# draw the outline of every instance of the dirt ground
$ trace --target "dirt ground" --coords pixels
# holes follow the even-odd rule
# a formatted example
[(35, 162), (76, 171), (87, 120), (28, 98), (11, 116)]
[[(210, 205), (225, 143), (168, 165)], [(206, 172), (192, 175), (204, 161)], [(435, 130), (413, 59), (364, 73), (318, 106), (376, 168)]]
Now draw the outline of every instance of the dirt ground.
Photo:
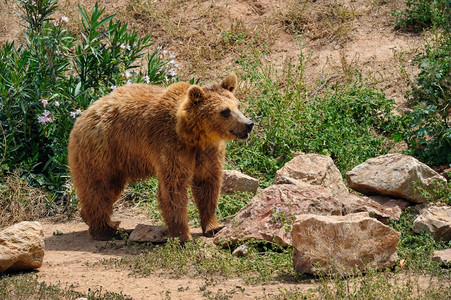
[[(300, 39), (304, 45), (303, 52), (309, 56), (305, 76), (313, 82), (333, 76), (345, 76), (351, 69), (358, 68), (376, 88), (382, 89), (388, 97), (395, 99), (401, 110), (406, 109), (404, 94), (407, 90), (407, 80), (415, 74), (415, 68), (410, 65), (416, 53), (424, 46), (426, 37), (420, 34), (413, 35), (395, 31), (391, 11), (402, 9), (406, 2), (402, 0), (326, 0), (308, 1), (311, 11), (306, 13), (301, 35), (297, 36), (288, 30), (283, 21), (291, 18), (296, 0), (226, 0), (204, 1), (165, 0), (141, 1), (144, 6), (156, 5), (167, 9), (169, 25), (157, 24), (133, 9), (138, 0), (100, 0), (99, 5), (107, 7), (107, 13), (117, 12), (119, 18), (127, 21), (130, 27), (142, 32), (152, 32), (155, 46), (161, 45), (176, 55), (182, 81), (188, 78), (198, 69), (193, 69), (195, 55), (187, 53), (188, 47), (202, 49), (202, 36), (208, 36), (209, 30), (217, 36), (239, 24), (251, 34), (265, 29), (269, 54), (267, 59), (275, 63), (299, 56), (300, 48), (295, 40)], [(102, 287), (106, 290), (130, 295), (134, 299), (157, 299), (170, 297), (174, 299), (201, 299), (206, 280), (193, 278), (171, 279), (156, 276), (134, 277), (124, 270), (108, 269), (101, 265), (92, 265), (102, 259), (130, 255), (118, 250), (98, 251), (99, 247), (106, 243), (94, 241), (88, 237), (86, 225), (79, 220), (64, 222), (47, 219), (42, 221), (45, 233), (46, 252), (43, 265), (38, 274), (41, 281), (73, 285), (77, 290), (85, 291), (89, 288)], [(290, 284), (247, 286), (239, 278), (222, 281), (208, 287), (214, 293), (224, 293), (235, 290), (234, 299), (244, 299), (279, 293), (280, 288), (292, 288)], [(0, 0), (0, 44), (14, 39), (17, 43), (21, 32), (20, 20), (14, 12), (18, 10), (18, 2), (11, 0)], [(235, 53), (226, 53), (218, 57), (203, 60), (205, 72), (201, 77), (220, 78), (225, 74), (225, 66), (233, 67), (239, 48), (231, 48)], [(61, 13), (70, 17), (70, 26), (76, 26), (77, 5), (91, 6), (95, 0), (60, 0)], [(145, 217), (134, 213), (121, 215), (123, 228), (134, 228), (135, 224), (148, 222)], [(328, 16), (334, 12), (333, 8), (342, 9), (348, 14), (335, 23), (327, 25)], [(296, 284), (297, 288), (310, 289), (311, 285)], [(200, 12), (211, 17), (206, 19), (199, 16)], [(55, 230), (61, 231), (63, 235), (52, 235)], [(318, 15), (313, 12), (325, 10), (324, 14)], [(341, 31), (333, 31), (342, 25)]]
[[(147, 277), (133, 276), (128, 270), (108, 269), (104, 265), (95, 263), (107, 258), (118, 258), (130, 255), (123, 250), (116, 250), (112, 249), (100, 250), (107, 242), (92, 240), (87, 233), (88, 226), (78, 219), (68, 221), (58, 221), (47, 219), (41, 220), (44, 230), (46, 248), (43, 265), (38, 271), (39, 281), (56, 284), (60, 283), (62, 287), (71, 286), (76, 290), (82, 292), (92, 289), (102, 288), (103, 291), (122, 293), (136, 300), (143, 299), (202, 299), (205, 292), (211, 292), (212, 296), (222, 294), (233, 295), (233, 299), (253, 299), (260, 297), (280, 294), (279, 289), (290, 289), (295, 287), (306, 291), (315, 286), (311, 284), (293, 284), (249, 285), (239, 278), (232, 278), (224, 280), (223, 278), (211, 278), (211, 279), (183, 277), (178, 279), (173, 279), (155, 275), (151, 275)], [(121, 226), (126, 229), (132, 229), (138, 224), (151, 224), (145, 216), (132, 211), (122, 210), (120, 214), (116, 214), (114, 218), (122, 221)], [(201, 233), (200, 228), (193, 228), (193, 233)], [(61, 235), (54, 235), (54, 231), (61, 231)], [(208, 240), (212, 239), (201, 237)]]

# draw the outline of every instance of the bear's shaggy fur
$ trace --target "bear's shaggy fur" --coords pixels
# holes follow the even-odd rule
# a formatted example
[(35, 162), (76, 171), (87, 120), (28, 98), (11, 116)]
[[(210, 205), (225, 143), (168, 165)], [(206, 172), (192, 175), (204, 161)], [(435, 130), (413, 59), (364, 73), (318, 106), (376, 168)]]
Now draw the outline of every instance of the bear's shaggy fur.
[(182, 242), (193, 239), (188, 228), (187, 207), (188, 201), (187, 190), (190, 185), (200, 216), (202, 229), (205, 234), (210, 234), (221, 227), (216, 219), (215, 212), (222, 180), (222, 172), (225, 154), (225, 141), (233, 139), (246, 139), (254, 124), (240, 112), (238, 102), (233, 93), (237, 84), (237, 77), (232, 73), (219, 84), (203, 87), (180, 82), (173, 84), (167, 88), (142, 84), (135, 84), (121, 87), (95, 102), (78, 118), (70, 135), (68, 159), (73, 182), (81, 204), (81, 216), (89, 226), (89, 233), (95, 239), (104, 240), (116, 237), (119, 223), (111, 220), (113, 205), (117, 200), (128, 182), (155, 176), (159, 179), (158, 194), (159, 206), (171, 237), (179, 237)]

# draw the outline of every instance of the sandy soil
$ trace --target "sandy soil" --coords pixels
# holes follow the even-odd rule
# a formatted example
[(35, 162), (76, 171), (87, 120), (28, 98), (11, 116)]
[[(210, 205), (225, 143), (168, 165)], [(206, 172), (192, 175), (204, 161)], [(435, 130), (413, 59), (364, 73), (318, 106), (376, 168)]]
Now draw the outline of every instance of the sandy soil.
[[(46, 250), (43, 265), (38, 272), (39, 281), (44, 281), (48, 283), (59, 283), (63, 286), (73, 286), (75, 290), (82, 292), (102, 287), (103, 291), (122, 293), (136, 299), (168, 299), (168, 295), (172, 299), (202, 299), (205, 292), (209, 292), (213, 295), (226, 294), (236, 299), (252, 299), (272, 295), (280, 294), (279, 289), (289, 289), (294, 287), (307, 290), (314, 286), (310, 284), (279, 284), (251, 286), (246, 284), (239, 278), (211, 278), (211, 281), (201, 278), (184, 277), (177, 279), (173, 279), (156, 275), (145, 277), (133, 276), (128, 270), (108, 268), (101, 264), (94, 264), (104, 259), (124, 257), (130, 255), (122, 250), (99, 250), (108, 242), (94, 241), (88, 236), (87, 225), (78, 219), (67, 221), (58, 221), (46, 219), (40, 221), (44, 228)], [(151, 224), (146, 217), (130, 211), (121, 213), (114, 218), (123, 220), (121, 226), (127, 229), (133, 229), (138, 223)], [(192, 233), (200, 233), (200, 228), (194, 228)], [(54, 231), (62, 231), (62, 235), (54, 235)]]

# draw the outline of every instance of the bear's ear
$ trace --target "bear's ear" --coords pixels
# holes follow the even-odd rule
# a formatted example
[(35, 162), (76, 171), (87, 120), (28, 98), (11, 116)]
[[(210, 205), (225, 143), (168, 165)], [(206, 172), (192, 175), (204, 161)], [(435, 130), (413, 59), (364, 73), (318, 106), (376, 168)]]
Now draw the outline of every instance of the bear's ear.
[(206, 96), (204, 92), (201, 87), (197, 86), (198, 85), (194, 85), (190, 87), (188, 91), (188, 99), (193, 103), (197, 103), (203, 100)]
[(235, 91), (237, 84), (237, 78), (235, 74), (233, 73), (231, 74), (229, 74), (221, 83), (221, 87), (228, 90), (233, 93)]

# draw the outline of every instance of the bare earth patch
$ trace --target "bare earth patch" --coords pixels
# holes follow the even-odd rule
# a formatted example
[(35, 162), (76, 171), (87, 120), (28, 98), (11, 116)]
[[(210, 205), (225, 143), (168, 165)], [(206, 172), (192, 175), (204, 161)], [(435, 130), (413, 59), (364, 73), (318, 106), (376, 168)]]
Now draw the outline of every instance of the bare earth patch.
[[(284, 283), (265, 285), (248, 285), (240, 278), (232, 277), (227, 279), (214, 277), (209, 279), (192, 277), (172, 278), (156, 274), (145, 277), (136, 276), (132, 274), (128, 270), (109, 268), (97, 263), (104, 259), (124, 257), (130, 255), (122, 249), (118, 250), (111, 249), (99, 250), (108, 242), (95, 241), (89, 237), (87, 232), (88, 226), (78, 219), (67, 221), (57, 221), (46, 219), (41, 221), (44, 229), (46, 249), (43, 266), (38, 271), (39, 280), (48, 283), (59, 283), (63, 286), (73, 286), (76, 291), (85, 292), (89, 289), (94, 289), (102, 287), (103, 291), (115, 292), (130, 296), (134, 299), (163, 299), (168, 296), (174, 299), (201, 299), (206, 291), (213, 295), (222, 294), (233, 295), (233, 299), (252, 299), (269, 295), (280, 295), (279, 289), (290, 289), (295, 287), (306, 291), (315, 286), (311, 284), (292, 284)], [(130, 212), (123, 212), (115, 219), (123, 219), (121, 226), (127, 229), (133, 229), (138, 223), (150, 224), (145, 216)], [(192, 232), (200, 234), (200, 228), (195, 228)], [(54, 231), (61, 231), (62, 235), (54, 235)], [(202, 239), (213, 240), (207, 238)]]

